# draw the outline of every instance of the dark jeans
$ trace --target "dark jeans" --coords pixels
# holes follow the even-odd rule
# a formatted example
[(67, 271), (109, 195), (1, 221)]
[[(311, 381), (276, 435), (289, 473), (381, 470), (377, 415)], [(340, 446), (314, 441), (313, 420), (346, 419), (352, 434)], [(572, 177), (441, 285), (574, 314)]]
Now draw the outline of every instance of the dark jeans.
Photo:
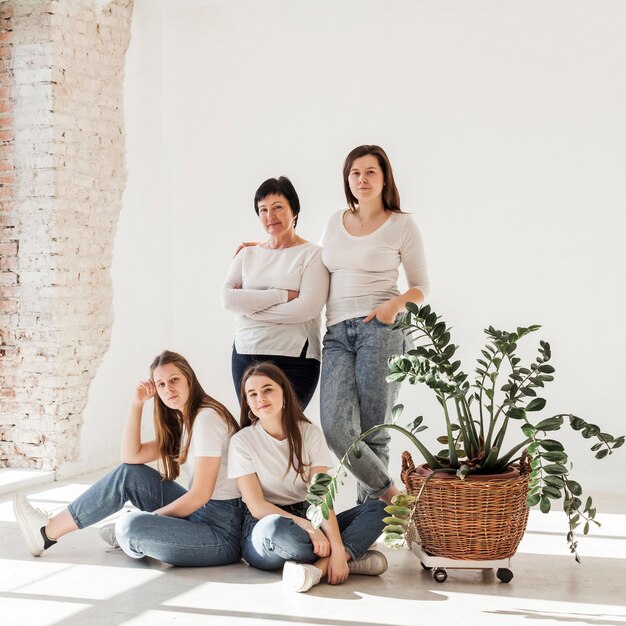
[(299, 399), (303, 410), (307, 407), (316, 389), (320, 372), (320, 362), (316, 359), (306, 358), (306, 344), (300, 357), (291, 357), (279, 355), (247, 354), (238, 354), (233, 346), (231, 364), (233, 380), (238, 399), (241, 403), (240, 388), (244, 372), (252, 364), (263, 361), (270, 361), (282, 369), (294, 388), (295, 392)]

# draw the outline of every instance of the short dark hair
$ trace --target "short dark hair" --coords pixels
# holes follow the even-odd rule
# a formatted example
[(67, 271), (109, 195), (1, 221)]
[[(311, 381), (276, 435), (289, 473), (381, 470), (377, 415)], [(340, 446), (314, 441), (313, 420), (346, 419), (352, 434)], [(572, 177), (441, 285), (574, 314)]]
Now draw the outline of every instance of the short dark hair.
[(287, 200), (294, 216), (294, 228), (297, 224), (297, 221), (300, 210), (300, 202), (296, 191), (290, 180), (286, 176), (281, 176), (277, 178), (271, 178), (264, 181), (257, 190), (254, 197), (254, 208), (257, 215), (259, 215), (258, 203), (271, 194), (278, 195), (283, 195)]
[(355, 160), (364, 156), (369, 155), (375, 156), (382, 170), (384, 177), (385, 186), (383, 190), (382, 198), (384, 209), (390, 211), (401, 212), (399, 192), (396, 186), (390, 161), (386, 153), (380, 146), (374, 145), (361, 145), (352, 150), (346, 158), (343, 169), (344, 189), (349, 208), (354, 211), (358, 203), (356, 197), (352, 194), (349, 184), (349, 177), (350, 171)]

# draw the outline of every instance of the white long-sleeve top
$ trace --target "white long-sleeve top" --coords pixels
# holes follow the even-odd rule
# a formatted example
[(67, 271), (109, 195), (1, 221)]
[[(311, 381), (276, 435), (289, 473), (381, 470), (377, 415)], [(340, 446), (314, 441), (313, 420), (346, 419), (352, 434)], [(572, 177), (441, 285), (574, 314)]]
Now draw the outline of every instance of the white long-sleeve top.
[(426, 297), (429, 284), (422, 240), (418, 227), (409, 214), (395, 212), (373, 233), (363, 236), (354, 236), (347, 231), (343, 223), (343, 210), (332, 215), (322, 237), (323, 260), (331, 275), (330, 290), (326, 306), (327, 327), (348, 319), (367, 316), (376, 307), (399, 294), (397, 283), (399, 274), (398, 269), (402, 263), (409, 288), (418, 288)]
[[(322, 248), (309, 242), (297, 246), (275, 250), (257, 246), (246, 247), (234, 258), (222, 290), (222, 300), (225, 308), (237, 314), (235, 349), (240, 354), (261, 354), (291, 356), (299, 356), (308, 340), (307, 358), (320, 359), (320, 314), (328, 296), (329, 274), (321, 259)], [(299, 291), (298, 297), (288, 302), (288, 290)]]

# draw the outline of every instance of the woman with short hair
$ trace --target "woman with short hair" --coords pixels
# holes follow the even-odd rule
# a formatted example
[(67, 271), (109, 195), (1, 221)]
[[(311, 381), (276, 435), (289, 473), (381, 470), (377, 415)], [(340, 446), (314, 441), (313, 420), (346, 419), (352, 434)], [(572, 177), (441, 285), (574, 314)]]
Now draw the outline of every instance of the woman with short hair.
[(320, 246), (308, 242), (295, 232), (300, 209), (300, 202), (295, 189), (288, 178), (282, 176), (264, 181), (254, 195), (254, 208), (268, 237), (266, 241), (243, 248), (234, 258), (222, 289), (222, 298), (225, 308), (236, 313), (236, 329), (231, 362), (233, 382), (240, 401), (240, 382), (245, 369), (256, 361), (271, 361), (284, 370), (295, 390), (303, 409), (309, 404), (319, 378), (321, 352), (320, 339), (320, 314), (327, 297), (329, 280), (328, 273), (322, 261)]

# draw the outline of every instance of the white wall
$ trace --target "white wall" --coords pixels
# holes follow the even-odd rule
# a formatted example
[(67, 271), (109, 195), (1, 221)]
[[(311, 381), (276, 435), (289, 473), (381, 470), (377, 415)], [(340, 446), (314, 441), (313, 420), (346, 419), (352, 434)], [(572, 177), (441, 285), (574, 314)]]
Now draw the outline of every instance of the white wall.
[[(624, 374), (626, 299), (622, 288), (625, 258), (621, 241), (624, 226), (626, 153), (626, 46), (626, 4), (616, 2), (351, 0), (310, 3), (281, 0), (163, 1), (162, 40), (158, 47), (158, 4), (137, 0), (128, 66), (138, 78), (128, 81), (129, 189), (119, 232), (115, 272), (117, 318), (111, 352), (94, 385), (84, 438), (103, 435), (90, 424), (98, 415), (93, 403), (108, 409), (111, 383), (122, 406), (130, 383), (127, 344), (135, 342), (131, 357), (142, 365), (164, 344), (187, 355), (211, 393), (236, 408), (229, 364), (234, 319), (220, 307), (219, 289), (237, 241), (263, 237), (251, 204), (256, 186), (268, 176), (290, 175), (304, 205), (298, 227), (302, 235), (317, 242), (330, 214), (343, 206), (341, 166), (347, 151), (363, 142), (383, 145), (392, 159), (404, 209), (413, 212), (426, 242), (432, 285), (431, 304), (452, 326), (469, 374), (482, 341), (482, 329), (489, 324), (509, 329), (533, 323), (544, 324), (539, 336), (528, 341), (528, 356), (540, 337), (551, 341), (558, 378), (547, 393), (549, 410), (579, 414), (617, 434), (626, 431), (619, 395)], [(601, 462), (592, 461), (587, 442), (569, 436), (577, 479), (590, 489), (626, 491), (616, 471), (625, 467), (625, 452)], [(406, 422), (422, 412), (432, 425), (430, 439), (442, 433), (439, 411), (428, 390), (403, 388)], [(145, 263), (159, 241), (165, 252)], [(405, 441), (394, 440), (395, 466)], [(318, 421), (316, 399), (308, 414)], [(134, 287), (139, 274), (147, 285)]]

